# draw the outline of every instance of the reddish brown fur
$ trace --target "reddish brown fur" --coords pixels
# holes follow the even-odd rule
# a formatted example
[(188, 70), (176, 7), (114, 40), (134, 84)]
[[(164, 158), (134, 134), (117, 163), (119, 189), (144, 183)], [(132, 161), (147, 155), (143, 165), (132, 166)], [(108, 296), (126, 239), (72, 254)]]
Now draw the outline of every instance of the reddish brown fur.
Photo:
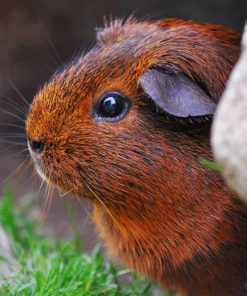
[[(30, 139), (43, 140), (47, 143), (42, 154), (34, 159), (39, 170), (43, 172), (47, 180), (81, 197), (90, 198), (94, 205), (94, 219), (100, 234), (111, 253), (131, 268), (187, 295), (246, 295), (245, 285), (247, 278), (247, 208), (234, 198), (234, 194), (227, 188), (218, 174), (200, 164), (199, 159), (205, 157), (210, 159), (209, 132), (182, 131), (171, 129), (172, 122), (158, 112), (142, 91), (138, 82), (139, 78), (148, 68), (161, 64), (168, 64), (185, 74), (201, 86), (216, 102), (220, 96), (233, 65), (238, 58), (240, 34), (220, 26), (173, 19), (164, 21), (139, 23), (132, 19), (124, 23), (119, 20), (115, 21), (108, 27), (97, 31), (98, 44), (89, 53), (66, 66), (51, 79), (36, 96), (30, 110), (26, 125), (27, 134)], [(125, 118), (115, 123), (94, 121), (91, 115), (93, 103), (104, 93), (113, 90), (121, 91), (131, 99), (131, 109)]]

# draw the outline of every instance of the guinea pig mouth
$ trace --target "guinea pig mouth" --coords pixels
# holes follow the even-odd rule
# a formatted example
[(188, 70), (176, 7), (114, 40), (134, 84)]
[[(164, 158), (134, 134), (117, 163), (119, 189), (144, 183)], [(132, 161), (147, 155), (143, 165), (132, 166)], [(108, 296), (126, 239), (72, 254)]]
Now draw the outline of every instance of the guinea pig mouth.
[(45, 171), (44, 166), (43, 166), (41, 161), (37, 159), (31, 154), (32, 160), (34, 164), (36, 172), (37, 172), (40, 177), (48, 183), (51, 183), (50, 178), (49, 179)]
[(39, 176), (48, 183), (50, 183), (50, 181), (40, 168), (36, 165), (35, 164), (35, 168)]

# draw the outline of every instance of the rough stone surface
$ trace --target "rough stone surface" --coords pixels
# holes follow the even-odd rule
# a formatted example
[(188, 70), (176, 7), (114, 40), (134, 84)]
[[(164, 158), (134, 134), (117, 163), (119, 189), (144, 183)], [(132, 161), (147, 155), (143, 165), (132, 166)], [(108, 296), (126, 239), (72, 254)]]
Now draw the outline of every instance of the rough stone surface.
[(222, 170), (222, 173), (230, 187), (232, 187), (247, 203), (247, 24), (246, 22), (245, 29), (242, 41), (242, 50), (240, 58), (235, 67), (230, 77), (225, 91), (216, 112), (213, 125), (211, 141), (216, 161), (218, 162)]

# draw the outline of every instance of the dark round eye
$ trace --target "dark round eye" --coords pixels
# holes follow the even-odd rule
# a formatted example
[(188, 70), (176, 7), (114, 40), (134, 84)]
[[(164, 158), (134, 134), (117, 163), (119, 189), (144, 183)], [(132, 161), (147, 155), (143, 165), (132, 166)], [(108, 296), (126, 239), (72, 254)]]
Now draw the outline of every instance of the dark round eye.
[(123, 118), (126, 114), (128, 110), (129, 104), (129, 100), (123, 95), (119, 93), (111, 92), (112, 93), (105, 94), (99, 101), (95, 109), (95, 118), (96, 120), (107, 121), (117, 121)]

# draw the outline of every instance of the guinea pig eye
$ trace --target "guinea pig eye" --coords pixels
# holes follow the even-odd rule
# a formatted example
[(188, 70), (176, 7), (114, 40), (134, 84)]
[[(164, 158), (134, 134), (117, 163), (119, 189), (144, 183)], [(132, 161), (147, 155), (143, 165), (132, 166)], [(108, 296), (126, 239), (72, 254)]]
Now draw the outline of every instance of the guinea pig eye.
[(94, 115), (95, 120), (100, 121), (110, 121), (112, 122), (117, 121), (121, 119), (127, 114), (129, 107), (129, 100), (123, 95), (119, 93), (113, 92), (105, 94), (101, 97), (95, 108)]

